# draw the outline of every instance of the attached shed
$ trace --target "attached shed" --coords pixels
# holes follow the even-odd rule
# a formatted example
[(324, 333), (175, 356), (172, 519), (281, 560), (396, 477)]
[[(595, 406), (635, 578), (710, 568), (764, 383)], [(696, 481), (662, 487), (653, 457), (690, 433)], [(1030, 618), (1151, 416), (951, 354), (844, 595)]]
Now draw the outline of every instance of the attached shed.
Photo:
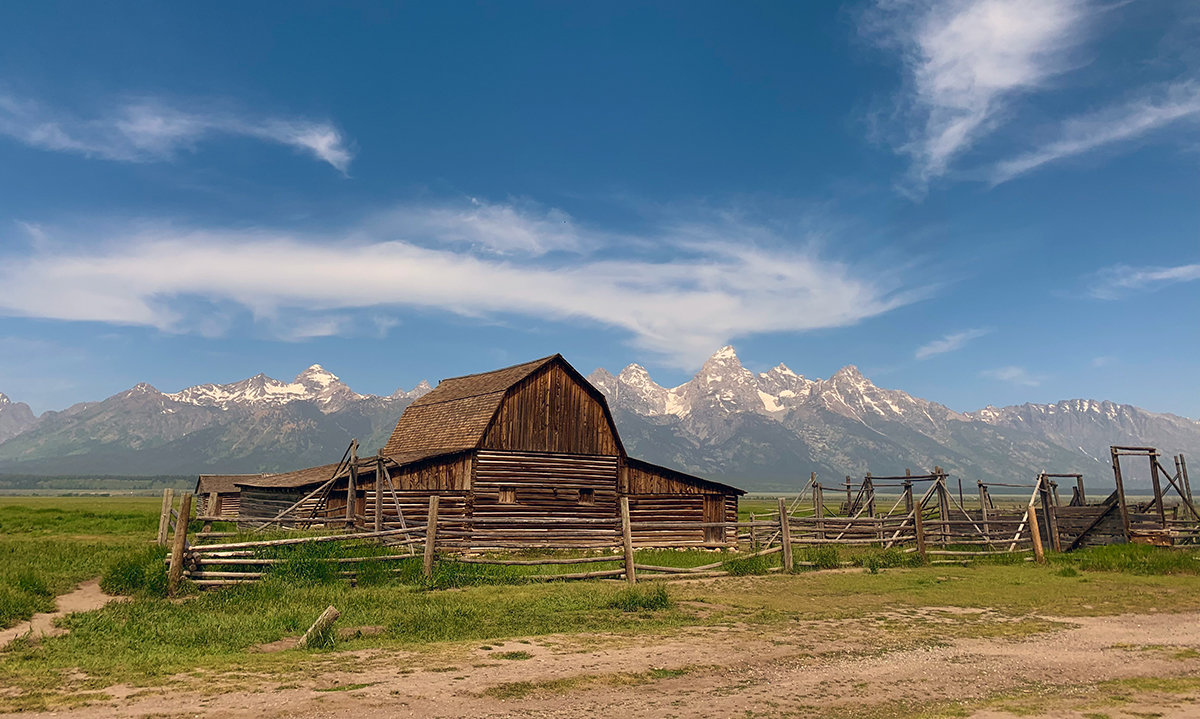
[(239, 481), (256, 479), (263, 475), (202, 475), (198, 476), (195, 493), (200, 503), (198, 510), (205, 516), (217, 516), (235, 518), (239, 515), (240, 501), (240, 492), (237, 485)]

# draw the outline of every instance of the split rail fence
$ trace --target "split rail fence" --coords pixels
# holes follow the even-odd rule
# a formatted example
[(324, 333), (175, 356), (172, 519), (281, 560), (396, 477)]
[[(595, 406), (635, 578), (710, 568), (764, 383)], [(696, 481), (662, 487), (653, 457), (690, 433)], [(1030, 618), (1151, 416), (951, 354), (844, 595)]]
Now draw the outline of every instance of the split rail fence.
[[(396, 514), (389, 518), (383, 510), (392, 498), (383, 493), (369, 497), (374, 509), (371, 523), (357, 522), (346, 529), (321, 535), (210, 544), (200, 543), (227, 533), (211, 532), (212, 523), (230, 519), (198, 513), (194, 520), (204, 525), (195, 544), (188, 542), (187, 523), (177, 519), (192, 516), (193, 495), (184, 494), (178, 510), (173, 509), (170, 494), (165, 494), (159, 540), (162, 545), (173, 527), (168, 576), (172, 593), (185, 579), (204, 589), (256, 581), (284, 560), (262, 556), (273, 548), (310, 543), (355, 541), (373, 548), (362, 556), (328, 560), (349, 566), (342, 573), (353, 582), (356, 566), (366, 562), (396, 562), (421, 556), (424, 577), (432, 577), (439, 558), (474, 565), (539, 566), (617, 563), (618, 567), (566, 573), (528, 575), (533, 581), (618, 578), (635, 583), (639, 575), (664, 579), (684, 579), (724, 575), (727, 562), (781, 553), (780, 566), (771, 570), (788, 572), (812, 562), (797, 561), (794, 548), (832, 545), (874, 547), (916, 554), (930, 563), (948, 563), (995, 555), (1033, 554), (1041, 560), (1042, 547), (1034, 498), (1021, 510), (989, 511), (985, 487), (980, 485), (981, 510), (969, 510), (949, 491), (946, 474), (939, 468), (929, 475), (866, 478), (843, 507), (830, 508), (814, 475), (793, 502), (780, 497), (775, 511), (752, 515), (748, 521), (725, 522), (634, 521), (631, 517), (628, 497), (619, 499), (619, 518), (560, 518), (466, 517), (459, 511), (445, 512), (439, 495), (430, 496), (421, 517), (395, 501)], [(671, 567), (637, 563), (635, 549), (679, 546), (681, 542), (654, 540), (655, 532), (677, 529), (718, 530), (727, 538), (726, 547), (746, 550), (717, 562), (695, 567)], [(556, 550), (602, 550), (606, 555), (531, 559), (495, 558), (480, 553), (517, 548)], [(899, 488), (899, 499), (884, 509), (876, 490)]]

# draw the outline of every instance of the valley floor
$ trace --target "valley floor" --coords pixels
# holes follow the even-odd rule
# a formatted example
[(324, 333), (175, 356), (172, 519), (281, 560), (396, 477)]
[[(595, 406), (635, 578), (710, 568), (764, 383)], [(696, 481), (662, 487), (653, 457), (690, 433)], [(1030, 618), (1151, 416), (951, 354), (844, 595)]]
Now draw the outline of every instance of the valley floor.
[[(166, 686), (138, 689), (119, 685), (73, 697), (90, 703), (29, 716), (92, 717), (524, 717), (862, 717), (1032, 717), (1086, 719), (1200, 716), (1200, 613), (1156, 613), (1093, 617), (1010, 616), (986, 609), (922, 607), (879, 612), (859, 619), (796, 621), (766, 626), (744, 625), (693, 627), (659, 636), (589, 634), (544, 636), (489, 644), (460, 644), (421, 651), (375, 649), (321, 654), (297, 673), (196, 672), (176, 677)], [(723, 608), (695, 601), (688, 606), (700, 613)]]

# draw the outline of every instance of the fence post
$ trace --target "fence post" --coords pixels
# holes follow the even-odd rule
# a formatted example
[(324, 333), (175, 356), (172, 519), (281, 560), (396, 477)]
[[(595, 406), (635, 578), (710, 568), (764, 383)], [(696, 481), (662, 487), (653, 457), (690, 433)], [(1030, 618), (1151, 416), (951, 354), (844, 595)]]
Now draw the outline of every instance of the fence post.
[(819, 483), (814, 483), (813, 488), (814, 513), (816, 521), (817, 533), (817, 538), (823, 540), (826, 538), (825, 532), (824, 515), (823, 489)]
[(636, 584), (636, 574), (630, 515), (628, 496), (620, 496), (620, 507), (624, 556), (625, 574), (628, 584)]
[(790, 530), (790, 525), (784, 498), (779, 496), (778, 501), (778, 507), (780, 518), (780, 530), (781, 534), (783, 567), (785, 572), (792, 572), (794, 567)]
[(382, 459), (378, 459), (376, 463), (376, 468), (374, 488), (374, 495), (375, 499), (374, 506), (374, 532), (380, 532), (384, 530), (383, 501), (383, 468)]
[(1185, 457), (1181, 452), (1178, 456), (1178, 460), (1180, 465), (1180, 472), (1182, 476), (1183, 485), (1187, 495), (1189, 502), (1193, 501), (1192, 493), (1187, 470)]
[(979, 499), (980, 503), (981, 511), (982, 528), (987, 545), (991, 550), (992, 544), (990, 534), (989, 519), (989, 515), (985, 492), (985, 488), (982, 481), (977, 481)]
[(1040, 491), (1042, 500), (1044, 517), (1046, 522), (1046, 534), (1052, 551), (1062, 551), (1059, 538), (1056, 511), (1052, 499), (1052, 493), (1049, 480), (1043, 472), (1039, 477)]
[(429, 505), (426, 528), (426, 538), (423, 569), (425, 578), (431, 580), (435, 556), (435, 549), (439, 501), (439, 495), (431, 495), (429, 499)]
[[(219, 504), (220, 500), (218, 492), (214, 491), (209, 493), (208, 499), (204, 509), (204, 514), (211, 518), (205, 521), (201, 531), (207, 532), (211, 530), (213, 522), (212, 517), (218, 516), (219, 510)], [(200, 514), (199, 507), (196, 514)]]
[(939, 535), (941, 545), (945, 546), (949, 543), (951, 530), (948, 523), (950, 516), (948, 490), (945, 480), (945, 475), (939, 466), (935, 466), (935, 474), (938, 475), (937, 484), (937, 490), (939, 506), (939, 519), (941, 523), (941, 528)]
[(168, 574), (168, 587), (169, 595), (173, 596), (177, 593), (182, 577), (184, 556), (187, 543), (187, 534), (192, 502), (192, 493), (185, 493), (182, 498), (179, 514), (177, 518)]
[(1044, 564), (1045, 560), (1044, 551), (1040, 533), (1039, 524), (1036, 515), (1036, 508), (1032, 500), (1027, 509), (1028, 519), (1035, 561), (1040, 564)]
[(157, 539), (158, 546), (166, 546), (169, 528), (171, 511), (173, 506), (173, 488), (164, 488)]
[(1155, 496), (1155, 502), (1160, 520), (1160, 525), (1163, 529), (1167, 528), (1164, 503), (1164, 499), (1159, 478), (1157, 456), (1155, 453), (1150, 456), (1150, 464), (1152, 485)]
[(354, 529), (356, 524), (357, 486), (357, 466), (358, 462), (357, 451), (357, 440), (352, 440), (350, 448), (350, 456), (349, 473), (347, 483), (347, 496), (346, 503), (345, 522), (347, 529)]
[[(926, 546), (926, 540), (923, 515), (924, 508), (923, 504), (917, 504), (914, 508), (913, 516), (917, 551), (923, 564), (927, 561)], [(908, 490), (911, 494), (912, 488), (910, 483)]]

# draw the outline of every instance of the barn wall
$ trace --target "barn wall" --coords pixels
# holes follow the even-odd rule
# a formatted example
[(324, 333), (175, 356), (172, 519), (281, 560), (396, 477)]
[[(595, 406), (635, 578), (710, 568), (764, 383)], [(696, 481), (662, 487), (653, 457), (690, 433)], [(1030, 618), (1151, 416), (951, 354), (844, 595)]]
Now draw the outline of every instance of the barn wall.
[(239, 517), (240, 493), (235, 492), (218, 493), (217, 501), (215, 507), (210, 506), (210, 494), (201, 495), (197, 497), (200, 503), (198, 510), (205, 516), (218, 516), (232, 518)]
[[(252, 520), (256, 518), (273, 518), (306, 497), (315, 487), (307, 486), (296, 488), (274, 488), (242, 487), (240, 492), (238, 514), (239, 528), (252, 528), (258, 526)], [(294, 516), (306, 517), (316, 509), (316, 516), (324, 516), (324, 504), (319, 500), (311, 500), (295, 512)], [(344, 513), (344, 492), (343, 494), (342, 512)], [(286, 527), (284, 525), (271, 525), (276, 526)]]
[(577, 380), (555, 362), (514, 386), (502, 402), (495, 418), (485, 434), (481, 447), (490, 450), (536, 452), (615, 456), (619, 452), (616, 435), (599, 400)]
[(472, 462), (472, 455), (468, 453), (438, 460), (432, 460), (389, 470), (394, 487), (398, 490), (407, 491), (442, 492), (465, 492), (471, 490)]
[[(616, 456), (478, 451), (473, 496), (472, 546), (612, 546), (620, 540), (616, 525), (617, 509), (616, 473), (617, 460)], [(603, 524), (585, 522), (544, 524), (533, 522), (503, 522), (510, 519), (528, 520), (544, 518), (606, 520)], [(581, 492), (592, 492), (592, 504), (581, 503)], [(501, 503), (503, 492), (510, 492), (513, 503)]]
[(626, 480), (628, 487), (627, 492), (632, 495), (643, 494), (724, 494), (719, 488), (692, 482), (686, 482), (666, 472), (660, 472), (650, 468), (630, 464), (625, 467)]

